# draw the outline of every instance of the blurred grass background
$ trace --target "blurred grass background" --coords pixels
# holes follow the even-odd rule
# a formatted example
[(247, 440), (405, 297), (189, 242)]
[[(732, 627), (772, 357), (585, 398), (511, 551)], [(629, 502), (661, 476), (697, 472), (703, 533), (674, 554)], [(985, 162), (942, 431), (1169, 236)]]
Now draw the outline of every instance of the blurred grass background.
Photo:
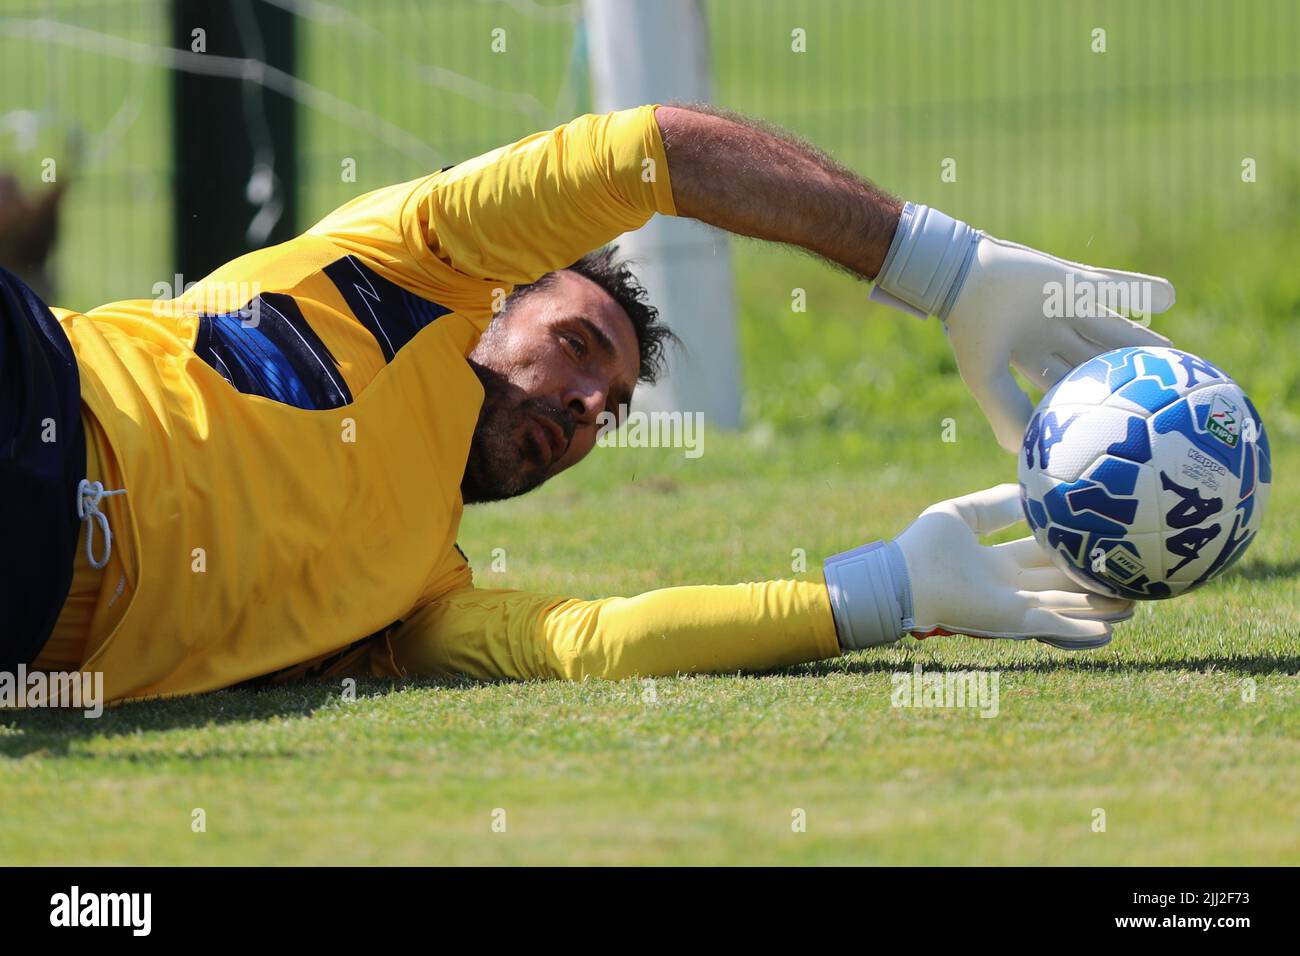
[[(1179, 288), (1179, 305), (1159, 326), (1241, 379), (1278, 437), (1300, 433), (1300, 361), (1293, 361), (1300, 296), (1300, 64), (1295, 55), (1300, 6), (1286, 0), (1037, 3), (1029, 0), (870, 2), (859, 0), (708, 0), (717, 103), (789, 127), (901, 196), (930, 203), (991, 231), (1071, 258), (1168, 275)], [(426, 141), (429, 150), (403, 148), (360, 128), (352, 111), (303, 107), (297, 192), (302, 228), (360, 191), (416, 176), (566, 119), (589, 106), (584, 35), (577, 4), (391, 0), (282, 0), (298, 13), (300, 80)], [(57, 251), (58, 305), (82, 309), (119, 298), (150, 296), (153, 284), (173, 278), (168, 70), (156, 60), (170, 33), (163, 0), (0, 0), (0, 166), (36, 190), (42, 157), (68, 157), (75, 178)], [(866, 286), (790, 252), (741, 241), (736, 252), (748, 424), (787, 433), (823, 427), (909, 443), (950, 415), (978, 427), (936, 323), (906, 322), (865, 303)], [(791, 312), (791, 290), (806, 289), (808, 312)], [(506, 30), (507, 52), (490, 52), (491, 30)], [(357, 183), (341, 181), (340, 162), (356, 159)], [(794, 29), (805, 30), (807, 53), (790, 51)], [(939, 179), (944, 159), (956, 161), (956, 182)], [(1255, 161), (1255, 182), (1242, 182), (1242, 162)], [(1105, 30), (1105, 53), (1093, 52), (1096, 28)], [(72, 142), (80, 142), (84, 159), (70, 160)]]

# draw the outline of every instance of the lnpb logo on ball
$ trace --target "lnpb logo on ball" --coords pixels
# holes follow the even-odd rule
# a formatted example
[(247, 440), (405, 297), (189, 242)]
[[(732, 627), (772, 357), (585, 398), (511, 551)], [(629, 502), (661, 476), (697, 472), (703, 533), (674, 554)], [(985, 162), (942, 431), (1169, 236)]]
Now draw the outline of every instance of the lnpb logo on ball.
[(1207, 420), (1206, 430), (1216, 438), (1230, 447), (1235, 447), (1239, 439), (1241, 427), (1241, 418), (1235, 404), (1220, 395), (1214, 395)]

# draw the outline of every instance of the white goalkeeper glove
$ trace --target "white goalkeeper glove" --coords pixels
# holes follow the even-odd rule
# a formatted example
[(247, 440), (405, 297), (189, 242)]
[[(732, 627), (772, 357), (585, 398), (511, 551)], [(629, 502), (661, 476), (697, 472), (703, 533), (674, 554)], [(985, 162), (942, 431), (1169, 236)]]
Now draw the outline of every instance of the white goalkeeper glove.
[(1111, 305), (1126, 304), (1130, 313), (1162, 313), (1175, 302), (1174, 288), (1165, 278), (1103, 269), (1061, 259), (987, 235), (936, 210), (908, 203), (870, 297), (922, 318), (933, 313), (943, 320), (961, 375), (987, 417), (1002, 448), (1014, 452), (1020, 448), (1033, 405), (1008, 371), (1012, 364), (1040, 389), (1047, 390), (1076, 366), (1101, 353), (1120, 346), (1169, 345), (1169, 339), (1119, 315)]
[(850, 651), (894, 642), (908, 632), (920, 638), (937, 634), (962, 634), (984, 638), (1035, 639), (1063, 649), (1097, 648), (1110, 642), (1113, 625), (1132, 616), (1133, 602), (1086, 592), (1050, 563), (1050, 557), (1031, 537), (993, 546), (980, 545), (978, 536), (1005, 528), (1023, 519), (1017, 484), (1006, 484), (930, 506), (893, 541), (873, 543), (826, 559), (824, 571), (840, 645)]

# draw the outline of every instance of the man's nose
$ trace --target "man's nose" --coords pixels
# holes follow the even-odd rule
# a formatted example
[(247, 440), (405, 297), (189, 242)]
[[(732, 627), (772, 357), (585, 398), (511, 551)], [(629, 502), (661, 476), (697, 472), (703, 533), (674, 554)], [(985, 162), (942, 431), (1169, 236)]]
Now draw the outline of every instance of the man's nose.
[(578, 421), (585, 424), (593, 422), (606, 403), (607, 387), (601, 382), (591, 379), (584, 379), (574, 383), (566, 396), (565, 405)]

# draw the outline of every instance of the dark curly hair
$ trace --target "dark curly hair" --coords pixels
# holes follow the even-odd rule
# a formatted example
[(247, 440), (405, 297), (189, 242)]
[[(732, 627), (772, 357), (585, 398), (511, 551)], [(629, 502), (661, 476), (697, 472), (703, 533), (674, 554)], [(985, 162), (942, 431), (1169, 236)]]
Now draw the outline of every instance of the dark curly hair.
[[(669, 327), (660, 321), (658, 309), (649, 304), (647, 291), (632, 272), (628, 262), (617, 257), (618, 246), (610, 245), (589, 253), (562, 271), (571, 271), (597, 284), (620, 306), (630, 319), (638, 341), (639, 355), (638, 381), (653, 384), (664, 371), (667, 343), (680, 341)], [(548, 287), (558, 273), (551, 272), (529, 284), (516, 286), (507, 300), (507, 304)]]

